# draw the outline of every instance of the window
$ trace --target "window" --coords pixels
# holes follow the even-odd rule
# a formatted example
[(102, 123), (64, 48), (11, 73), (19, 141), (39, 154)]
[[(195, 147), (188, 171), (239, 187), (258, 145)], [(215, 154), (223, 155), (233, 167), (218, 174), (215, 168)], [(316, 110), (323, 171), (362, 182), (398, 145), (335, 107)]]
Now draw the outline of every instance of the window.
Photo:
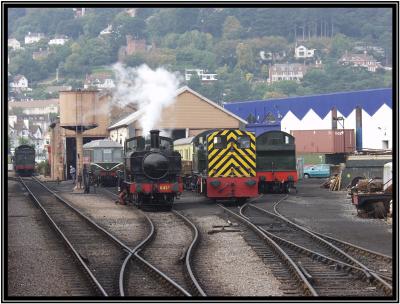
[(113, 150), (113, 162), (122, 162), (122, 150), (117, 148)]
[(285, 144), (289, 144), (289, 137), (287, 136), (285, 136)]
[(94, 157), (93, 161), (96, 162), (100, 162), (104, 161), (102, 159), (102, 151), (97, 149), (95, 150), (94, 151)]
[(103, 152), (103, 161), (106, 162), (111, 162), (112, 160), (112, 149), (104, 149)]
[(237, 143), (238, 148), (243, 149), (251, 148), (250, 147), (250, 140), (249, 136), (245, 135), (241, 136), (238, 136)]
[(219, 149), (225, 148), (225, 142), (224, 142), (222, 137), (216, 136), (213, 140), (214, 148)]

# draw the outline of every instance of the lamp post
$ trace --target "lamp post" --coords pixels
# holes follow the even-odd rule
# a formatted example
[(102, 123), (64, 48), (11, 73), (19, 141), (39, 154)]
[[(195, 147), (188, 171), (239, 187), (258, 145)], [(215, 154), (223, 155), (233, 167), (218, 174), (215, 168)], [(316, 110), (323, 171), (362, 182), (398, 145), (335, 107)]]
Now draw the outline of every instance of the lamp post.
[(339, 122), (340, 120), (341, 122), (340, 124), (343, 130), (343, 153), (345, 153), (346, 152), (345, 147), (345, 130), (344, 121), (344, 117), (340, 116), (341, 117), (334, 117), (333, 120), (335, 120)]

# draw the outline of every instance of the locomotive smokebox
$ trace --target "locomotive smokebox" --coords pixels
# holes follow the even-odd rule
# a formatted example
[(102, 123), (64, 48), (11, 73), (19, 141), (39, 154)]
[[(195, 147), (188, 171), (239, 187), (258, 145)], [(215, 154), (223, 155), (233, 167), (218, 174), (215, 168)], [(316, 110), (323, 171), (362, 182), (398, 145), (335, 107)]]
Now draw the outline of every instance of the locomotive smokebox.
[(158, 130), (151, 130), (150, 133), (151, 139), (150, 137), (151, 143), (151, 149), (159, 149), (159, 135), (160, 131)]

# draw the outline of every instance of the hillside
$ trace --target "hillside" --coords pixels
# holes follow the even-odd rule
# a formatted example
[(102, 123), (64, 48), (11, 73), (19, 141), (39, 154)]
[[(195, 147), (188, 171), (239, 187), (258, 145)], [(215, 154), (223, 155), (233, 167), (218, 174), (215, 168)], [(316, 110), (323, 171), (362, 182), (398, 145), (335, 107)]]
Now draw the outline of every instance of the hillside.
[[(216, 102), (239, 100), (245, 100), (388, 87), (392, 85), (392, 73), (389, 69), (392, 61), (392, 12), (390, 8), (130, 8), (88, 8), (84, 9), (62, 8), (13, 8), (8, 11), (9, 27), (8, 38), (14, 38), (20, 43), (20, 47), (8, 47), (10, 82), (13, 76), (23, 75), (28, 79), (31, 90), (24, 93), (26, 97), (37, 98), (55, 97), (57, 93), (47, 90), (48, 86), (65, 85), (75, 88), (82, 87), (87, 76), (94, 73), (112, 74), (111, 66), (119, 60), (129, 66), (137, 66), (144, 63), (153, 68), (163, 66), (172, 71), (179, 71), (183, 76), (186, 69), (200, 69), (216, 75), (217, 80), (205, 81), (193, 75), (186, 84)], [(276, 64), (297, 63), (308, 68), (303, 78), (296, 80), (285, 80), (267, 83), (272, 67)], [(384, 67), (372, 72), (360, 67), (339, 64), (338, 60), (347, 52), (363, 54), (364, 50)], [(316, 51), (314, 56), (306, 59), (295, 59), (295, 49), (299, 44)], [(27, 44), (25, 40), (28, 33), (43, 33), (38, 42)], [(63, 44), (55, 42), (55, 38), (65, 39)]]

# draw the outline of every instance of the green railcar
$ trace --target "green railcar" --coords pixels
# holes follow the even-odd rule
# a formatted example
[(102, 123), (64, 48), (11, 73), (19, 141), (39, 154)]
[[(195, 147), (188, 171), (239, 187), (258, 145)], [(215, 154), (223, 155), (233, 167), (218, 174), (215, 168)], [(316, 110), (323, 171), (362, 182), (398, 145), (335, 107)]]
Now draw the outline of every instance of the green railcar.
[(123, 162), (122, 158), (123, 148), (121, 144), (108, 139), (104, 139), (100, 140), (95, 140), (88, 143), (83, 146), (84, 154), (84, 163), (89, 166), (89, 171), (92, 176), (95, 183), (102, 186), (116, 186), (118, 181), (118, 171), (123, 169)]

